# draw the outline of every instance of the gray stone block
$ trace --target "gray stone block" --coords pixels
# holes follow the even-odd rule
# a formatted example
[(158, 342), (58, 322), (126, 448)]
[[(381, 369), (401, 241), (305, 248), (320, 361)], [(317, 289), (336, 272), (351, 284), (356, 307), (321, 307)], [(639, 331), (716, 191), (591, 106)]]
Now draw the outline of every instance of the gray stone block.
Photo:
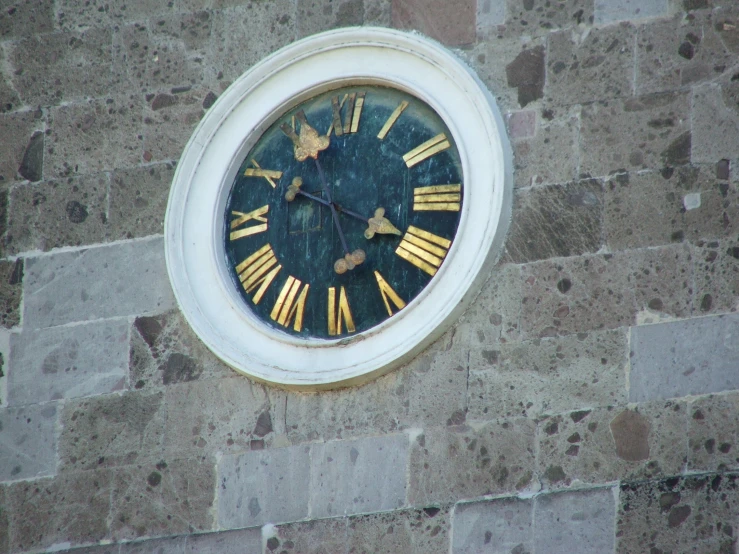
[(12, 328), (20, 324), (20, 315), (24, 268), (24, 259), (18, 258), (14, 262), (8, 261), (0, 262), (0, 326), (7, 328)]
[(728, 314), (723, 316), (715, 316), (668, 323), (634, 327), (631, 332), (631, 343), (630, 401), (635, 402), (739, 389), (739, 373), (736, 368), (739, 361), (739, 315)]
[(487, 34), (495, 31), (496, 27), (505, 23), (506, 13), (506, 4), (505, 0), (477, 0), (477, 5), (476, 22), (478, 34)]
[(249, 528), (239, 530), (214, 533), (189, 535), (186, 540), (185, 554), (257, 554), (262, 552), (262, 533), (260, 528)]
[(31, 328), (47, 327), (78, 321), (163, 312), (174, 307), (174, 300), (165, 266), (163, 242), (160, 238), (151, 239), (27, 259), (24, 283), (24, 327)]
[(453, 535), (452, 550), (453, 554), (522, 554), (533, 552), (533, 511), (534, 501), (530, 499), (504, 498), (490, 501), (456, 505), (454, 512), (452, 537)]
[(518, 35), (526, 35), (547, 36), (552, 30), (576, 27), (580, 25), (590, 25), (593, 21), (593, 0), (560, 0), (553, 2), (546, 0), (528, 0), (524, 2), (517, 0), (504, 0), (506, 7), (506, 17), (505, 26), (509, 31)]
[(408, 435), (399, 434), (348, 441), (335, 441), (311, 445), (311, 482), (310, 513), (312, 518), (318, 518), (392, 510), (405, 506), (406, 494), (406, 472), (408, 456)]
[[(143, 156), (145, 161), (158, 162), (172, 160), (178, 160), (186, 144), (205, 112), (204, 107), (205, 98), (212, 92), (202, 88), (197, 88), (173, 95), (169, 94), (158, 94), (146, 108), (144, 114), (144, 151)], [(163, 188), (168, 191), (168, 185)]]
[(411, 446), (410, 473), (408, 497), (410, 505), (421, 506), (470, 499), (486, 495), (528, 490), (532, 484), (535, 467), (535, 422), (522, 419), (503, 420), (482, 424), (428, 429), (414, 439)]
[(320, 0), (297, 0), (297, 16), (296, 20), (298, 37), (300, 38), (339, 27), (358, 26), (363, 24), (364, 14), (363, 1), (351, 0), (343, 0), (331, 2), (327, 2)]
[(282, 525), (265, 532), (273, 535), (267, 537), (265, 554), (275, 552), (281, 554), (345, 554), (347, 549), (347, 518), (338, 518), (336, 519), (325, 519)]
[(429, 507), (419, 510), (405, 510), (358, 516), (348, 518), (347, 531), (347, 554), (377, 554), (381, 553), (426, 554), (449, 554), (450, 516), (450, 507)]
[(56, 431), (58, 407), (56, 403), (46, 403), (0, 409), (0, 481), (23, 479), (53, 475), (56, 471), (56, 446), (57, 442)]
[(550, 102), (559, 104), (582, 103), (631, 96), (634, 67), (634, 44), (637, 30), (629, 24), (622, 24), (617, 26), (576, 30), (570, 29), (550, 34), (547, 64), (548, 69), (545, 96)]
[(690, 448), (688, 458), (688, 469), (692, 471), (724, 471), (728, 469), (739, 469), (739, 419), (737, 415), (739, 411), (739, 394), (733, 393), (724, 395), (711, 395), (694, 401), (690, 405), (688, 424), (688, 432)]
[(535, 499), (534, 518), (536, 523), (534, 530), (534, 551), (552, 554), (577, 554), (606, 553), (614, 552), (615, 544), (616, 505), (612, 488), (598, 489), (559, 493), (539, 496)]
[(241, 455), (223, 456), (218, 464), (218, 493), (217, 520), (219, 528), (228, 529), (299, 520), (309, 516), (309, 503), (311, 470), (309, 445), (291, 447), (249, 452)]
[(185, 554), (187, 537), (183, 536), (166, 538), (124, 543), (120, 544), (120, 554)]
[(11, 190), (10, 201), (13, 208), (9, 213), (8, 226), (5, 243), (8, 252), (12, 254), (35, 250), (47, 251), (54, 248), (104, 242), (107, 234), (106, 216), (108, 198), (109, 178), (107, 174), (100, 173), (92, 175), (75, 176), (65, 180), (54, 180), (16, 186)]
[(24, 3), (19, 6), (15, 3), (8, 2), (0, 14), (0, 40), (4, 41), (16, 37), (21, 37), (39, 33), (48, 33), (54, 29), (54, 0), (37, 0), (30, 3)]
[(682, 477), (673, 477), (660, 480), (622, 483), (619, 499), (619, 510), (616, 530), (618, 554), (642, 554), (647, 552), (735, 553), (737, 517), (739, 513), (739, 473), (723, 473)]
[(692, 249), (694, 264), (695, 287), (694, 298), (694, 313), (700, 314), (735, 312), (739, 306), (739, 240), (735, 238), (728, 238), (723, 240), (703, 241), (698, 241)]
[(736, 157), (739, 146), (739, 108), (735, 99), (739, 91), (739, 83), (725, 79), (722, 84), (713, 83), (695, 87), (693, 95), (693, 125), (694, 145), (691, 151), (691, 162), (696, 163), (715, 163), (721, 159), (732, 159)]
[(594, 20), (596, 24), (606, 24), (620, 21), (654, 17), (659, 17), (668, 15), (669, 4), (668, 0), (595, 0)]
[(503, 343), (496, 347), (485, 347), (470, 349), (469, 420), (487, 420), (499, 417), (538, 417), (545, 414), (560, 413), (574, 409), (623, 403), (627, 401), (626, 368), (628, 362), (627, 329), (617, 329), (549, 338)]
[(35, 330), (30, 329), (11, 336), (8, 387), (8, 401), (10, 405), (17, 405), (95, 395), (121, 390), (126, 386), (129, 358), (129, 325), (127, 320), (119, 319), (74, 326)]
[(602, 245), (603, 191), (603, 182), (594, 179), (574, 182), (559, 186), (534, 187), (515, 193), (512, 220), (506, 244), (506, 260), (518, 263), (550, 258), (571, 256), (598, 251)]
[[(27, 151), (32, 144), (41, 139), (35, 137), (44, 136), (35, 134), (43, 130), (45, 125), (43, 111), (39, 110), (8, 113), (0, 113), (0, 133), (4, 137), (0, 145), (0, 176), (5, 183), (26, 179), (19, 171)], [(41, 168), (39, 163), (31, 171), (36, 176)]]

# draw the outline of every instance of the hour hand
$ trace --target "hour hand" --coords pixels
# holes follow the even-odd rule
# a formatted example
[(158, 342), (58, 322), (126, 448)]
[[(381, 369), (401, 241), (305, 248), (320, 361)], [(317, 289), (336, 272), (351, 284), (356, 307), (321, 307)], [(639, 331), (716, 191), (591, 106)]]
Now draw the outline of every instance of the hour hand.
[(400, 235), (402, 234), (388, 219), (384, 217), (385, 209), (379, 206), (375, 211), (374, 216), (368, 219), (368, 227), (364, 233), (365, 238), (370, 239), (376, 234), (389, 234)]

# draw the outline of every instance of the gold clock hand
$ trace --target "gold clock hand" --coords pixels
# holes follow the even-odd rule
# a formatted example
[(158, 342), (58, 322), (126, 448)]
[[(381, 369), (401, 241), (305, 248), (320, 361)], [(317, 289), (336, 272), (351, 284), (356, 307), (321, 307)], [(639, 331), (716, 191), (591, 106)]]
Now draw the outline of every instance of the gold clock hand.
[(290, 124), (284, 123), (280, 126), (281, 130), (288, 136), (293, 143), (294, 147), (294, 155), (297, 161), (302, 162), (309, 157), (317, 160), (318, 154), (321, 151), (327, 149), (330, 143), (330, 138), (326, 135), (321, 135), (313, 128), (308, 123), (304, 112), (301, 110), (295, 114), (300, 124), (300, 130), (298, 135)]
[(374, 217), (368, 219), (368, 227), (364, 234), (365, 238), (370, 239), (376, 234), (389, 234), (400, 235), (402, 234), (388, 219), (384, 217), (385, 211), (383, 207), (379, 207), (375, 210)]

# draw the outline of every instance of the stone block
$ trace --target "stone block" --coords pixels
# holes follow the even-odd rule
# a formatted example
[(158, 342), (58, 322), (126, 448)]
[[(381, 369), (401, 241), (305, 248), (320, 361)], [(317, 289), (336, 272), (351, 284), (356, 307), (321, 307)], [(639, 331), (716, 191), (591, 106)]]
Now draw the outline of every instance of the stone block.
[(171, 160), (178, 160), (186, 144), (199, 121), (204, 114), (204, 103), (209, 91), (202, 89), (195, 89), (175, 94), (162, 93), (155, 95), (144, 112), (144, 160), (156, 162)]
[(0, 14), (0, 40), (5, 41), (13, 38), (26, 36), (38, 33), (47, 33), (54, 30), (54, 0), (17, 0), (4, 3), (2, 12)]
[(328, 2), (323, 0), (298, 0), (296, 22), (298, 38), (301, 38), (332, 29), (342, 27), (361, 26), (364, 21), (365, 8), (363, 0), (341, 0)]
[(53, 479), (47, 479), (19, 482), (6, 487), (6, 497), (9, 519), (10, 552), (43, 551), (54, 544), (69, 547), (84, 544), (96, 543), (106, 537), (108, 530), (108, 520), (111, 504), (112, 475), (107, 469), (62, 474)]
[(188, 535), (186, 541), (185, 554), (227, 554), (258, 553), (262, 552), (262, 534), (260, 528), (252, 528), (214, 533)]
[(537, 417), (558, 412), (627, 402), (626, 367), (628, 362), (627, 333), (625, 328), (549, 338), (503, 343), (497, 348), (474, 349), (470, 351), (469, 420), (487, 420), (499, 417)]
[(173, 308), (174, 302), (166, 271), (162, 238), (124, 243), (26, 259), (24, 282), (24, 326), (29, 329), (59, 325), (71, 322), (152, 313), (160, 313)]
[(521, 314), (521, 330), (524, 338), (553, 336), (633, 325), (638, 314), (646, 312), (681, 317), (690, 315), (692, 298), (691, 289), (690, 253), (686, 246), (675, 245), (655, 249), (630, 251), (626, 253), (586, 256), (527, 264), (522, 267), (523, 303)]
[[(44, 116), (41, 110), (32, 111), (24, 111), (8, 113), (0, 113), (0, 134), (4, 137), (0, 145), (0, 183), (6, 183), (26, 179), (20, 171), (22, 166), (28, 166), (22, 172), (38, 181), (41, 177), (42, 165), (34, 153), (32, 163), (26, 152), (34, 151), (39, 143), (43, 143)], [(24, 160), (28, 160), (28, 164), (23, 164)], [(4, 202), (7, 206), (7, 197)]]
[(95, 395), (121, 390), (125, 387), (128, 367), (128, 345), (129, 337), (128, 322), (123, 319), (90, 324), (39, 330), (28, 329), (11, 337), (11, 346), (8, 388), (8, 400), (11, 405), (15, 405)]
[(557, 488), (568, 486), (575, 481), (596, 484), (623, 478), (640, 478), (679, 473), (683, 467), (687, 453), (686, 422), (686, 404), (679, 402), (662, 401), (641, 405), (637, 408), (609, 407), (578, 411), (542, 419), (538, 426), (538, 471), (546, 488)]
[(717, 239), (735, 234), (739, 217), (739, 192), (733, 184), (717, 183), (711, 166), (683, 166), (672, 170), (625, 173), (613, 176), (606, 182), (604, 224), (606, 239), (610, 251), (667, 244), (687, 240), (696, 242), (701, 239)]
[(458, 52), (465, 59), (495, 97), (502, 112), (517, 110), (530, 103), (529, 109), (535, 108), (539, 105), (538, 101), (543, 95), (545, 72), (544, 56), (545, 42), (543, 38), (533, 38), (507, 31), (505, 27), (498, 27), (494, 36), (489, 36), (471, 49)]
[(635, 402), (739, 389), (739, 373), (735, 370), (739, 359), (737, 343), (739, 339), (739, 314), (726, 315), (692, 319), (681, 321), (633, 327), (631, 331), (630, 401)]
[(62, 470), (92, 469), (145, 463), (149, 461), (159, 462), (163, 455), (165, 407), (162, 393), (150, 394), (131, 392), (121, 395), (108, 395), (67, 403), (62, 414), (62, 430), (59, 442), (59, 456)]
[(494, 33), (499, 25), (504, 25), (506, 17), (506, 0), (477, 0), (476, 20), (477, 36), (485, 36)]
[(294, 521), (306, 518), (309, 514), (311, 467), (310, 446), (296, 446), (260, 451), (254, 451), (239, 455), (225, 455), (218, 462), (218, 492), (217, 521), (219, 529), (227, 529)]
[(179, 3), (171, 2), (162, 3), (156, 0), (136, 0), (128, 1), (124, 4), (108, 5), (99, 0), (93, 0), (88, 4), (81, 4), (76, 0), (59, 0), (56, 4), (56, 23), (59, 28), (67, 30), (73, 30), (90, 27), (110, 27), (131, 21), (137, 21), (152, 18), (163, 20), (174, 15)]
[(698, 399), (691, 403), (689, 409), (688, 429), (689, 445), (688, 469), (692, 471), (722, 471), (739, 468), (739, 422), (736, 415), (739, 411), (739, 395), (734, 393), (725, 395), (713, 395)]
[(707, 11), (701, 11), (691, 16), (651, 22), (639, 28), (637, 43), (636, 76), (636, 94), (667, 91), (715, 79), (734, 63), (735, 55), (725, 45), (714, 22), (714, 13)]
[[(656, 169), (666, 166), (686, 165), (691, 159), (690, 95), (682, 92), (669, 93), (634, 97), (623, 100), (601, 101), (583, 106), (581, 118), (581, 171), (594, 176), (604, 176), (614, 172), (622, 172), (628, 170)], [(702, 140), (695, 136), (695, 144)], [(629, 136), (629, 140), (622, 139)]]
[(137, 169), (115, 171), (111, 176), (107, 225), (109, 239), (116, 240), (127, 239), (163, 233), (163, 225), (168, 196), (174, 173), (174, 165), (170, 162)]
[(551, 33), (549, 37), (549, 48), (547, 62), (547, 72), (546, 97), (549, 102), (557, 104), (565, 104), (601, 101), (632, 95), (634, 44), (637, 30), (630, 24), (624, 23), (616, 26), (589, 28), (575, 31), (567, 30)]
[(164, 393), (167, 412), (165, 435), (165, 449), (168, 456), (204, 456), (216, 451), (227, 453), (239, 452), (250, 448), (253, 441), (261, 441), (261, 446), (273, 439), (276, 421), (284, 411), (284, 405), (274, 407), (263, 386), (239, 376), (226, 379), (199, 381), (169, 386)]
[(281, 554), (323, 554), (328, 553), (345, 554), (347, 545), (347, 525), (346, 518), (327, 519), (288, 524), (273, 528), (273, 535), (267, 539), (265, 554), (275, 552)]
[(153, 539), (141, 541), (128, 542), (120, 544), (120, 550), (119, 554), (185, 554), (187, 537), (182, 536), (157, 539)]
[(214, 530), (213, 508), (216, 479), (214, 463), (207, 459), (190, 460), (169, 458), (155, 464), (151, 463), (122, 467), (115, 472), (112, 483), (110, 522), (110, 535), (114, 540), (131, 539), (145, 536), (171, 535)]
[(614, 527), (616, 516), (616, 502), (612, 488), (603, 488), (544, 495), (538, 496), (535, 501), (534, 551), (561, 554), (609, 553), (614, 551), (615, 544)]
[(12, 79), (14, 87), (27, 105), (53, 105), (78, 98), (103, 96), (112, 86), (112, 35), (110, 29), (92, 28), (80, 32), (57, 32), (41, 34), (23, 38), (12, 45), (9, 54), (9, 63), (16, 68)]
[(736, 549), (736, 516), (739, 511), (739, 474), (728, 474), (674, 477), (656, 481), (646, 481), (621, 484), (616, 532), (617, 540), (617, 553), (622, 554), (641, 554), (645, 552), (702, 552), (730, 553)]
[(87, 173), (135, 166), (140, 162), (142, 155), (142, 99), (138, 96), (119, 96), (81, 101), (80, 103), (64, 105), (49, 109), (47, 137), (45, 139), (46, 148), (44, 166), (44, 176), (50, 179), (56, 177), (66, 177), (76, 173)]
[(693, 103), (692, 130), (694, 138), (694, 145), (691, 151), (691, 162), (696, 163), (715, 163), (723, 158), (730, 159), (735, 158), (739, 147), (739, 82), (726, 80), (723, 84), (713, 83), (695, 87), (693, 93)]
[(546, 0), (530, 0), (526, 2), (522, 2), (515, 0), (506, 0), (506, 26), (510, 31), (522, 34), (541, 35), (548, 35), (552, 30), (576, 27), (580, 25), (590, 25), (593, 21), (593, 0), (560, 0), (553, 2)]
[(406, 504), (406, 472), (408, 457), (408, 437), (404, 433), (349, 441), (333, 441), (311, 445), (310, 515), (314, 518), (321, 518), (398, 509)]
[(57, 462), (56, 448), (58, 435), (56, 430), (58, 407), (56, 402), (0, 409), (0, 481), (6, 481), (42, 477), (55, 474)]
[(300, 443), (310, 441), (340, 439), (376, 433), (394, 433), (403, 427), (403, 420), (408, 413), (405, 370), (397, 370), (359, 387), (353, 387), (335, 391), (324, 391), (314, 394), (287, 392), (286, 409), (285, 415), (287, 436), (292, 443)]
[(668, 16), (669, 6), (668, 0), (595, 0), (594, 19), (596, 25), (601, 24), (607, 24), (625, 20), (629, 20), (656, 17)]
[(9, 513), (6, 497), (6, 487), (0, 485), (0, 551), (5, 552), (10, 552), (9, 545)]
[(347, 523), (347, 554), (405, 553), (410, 554), (449, 554), (450, 511), (448, 507), (429, 507), (419, 510), (398, 511), (351, 517)]
[(459, 320), (454, 330), (453, 341), (457, 341), (468, 348), (477, 346), (486, 347), (492, 347), (501, 342), (519, 340), (519, 320), (522, 298), (521, 266), (510, 264), (497, 264), (493, 269), (488, 280), (483, 286), (478, 296)]
[(15, 262), (7, 261), (0, 262), (0, 326), (7, 328), (12, 328), (20, 324), (21, 310), (21, 303), (24, 268), (24, 262), (22, 258), (18, 258)]
[(391, 27), (392, 9), (392, 0), (364, 0), (364, 25), (373, 26)]
[[(63, 551), (72, 554), (120, 554), (121, 550), (121, 546), (126, 547), (129, 545), (109, 544), (102, 544), (104, 545), (83, 547)], [(128, 553), (129, 549), (124, 551)]]
[[(10, 73), (5, 67), (0, 68), (0, 114), (16, 110), (23, 105), (16, 90), (11, 86)], [(2, 48), (0, 48), (0, 52), (2, 52)]]
[(739, 306), (739, 242), (735, 239), (727, 239), (718, 241), (698, 241), (696, 245), (692, 250), (693, 254), (695, 279), (694, 312), (703, 314), (736, 311)]
[(462, 46), (474, 43), (476, 36), (476, 20), (477, 4), (476, 0), (463, 0), (453, 3), (446, 2), (442, 0), (392, 0), (392, 26), (401, 29), (413, 29), (431, 37), (448, 46)]
[(6, 251), (11, 254), (37, 250), (47, 251), (56, 248), (67, 246), (77, 246), (104, 242), (107, 234), (107, 220), (109, 177), (106, 173), (75, 176), (63, 179), (16, 185), (10, 191), (11, 208), (8, 219), (8, 228), (4, 241)]
[(538, 117), (538, 125), (534, 125), (533, 136), (519, 138), (513, 137), (515, 183), (517, 187), (527, 187), (531, 185), (566, 183), (576, 178), (579, 153), (580, 106), (564, 108), (543, 109), (543, 115)]
[(213, 13), (211, 49), (208, 54), (209, 64), (207, 82), (214, 86), (219, 81), (226, 86), (267, 55), (288, 44), (296, 39), (296, 2), (292, 0), (275, 0), (277, 1), (255, 3), (227, 9)]
[(411, 505), (419, 506), (458, 501), (487, 495), (527, 490), (531, 486), (535, 467), (534, 451), (535, 425), (532, 421), (523, 419), (495, 421), (477, 425), (453, 426), (445, 428), (427, 429), (411, 440), (410, 475), (408, 498)]
[(118, 81), (127, 85), (133, 91), (151, 93), (173, 87), (177, 89), (201, 85), (204, 79), (205, 71), (204, 61), (210, 47), (212, 15), (209, 11), (197, 11), (193, 13), (172, 14), (164, 18), (155, 18), (122, 27), (114, 38), (114, 70)]
[(530, 499), (508, 498), (495, 499), (497, 500), (456, 505), (454, 512), (452, 554), (476, 554), (480, 553), (503, 554), (532, 552), (534, 545), (533, 511), (534, 501)]
[(179, 311), (171, 311), (158, 316), (144, 316), (136, 318), (133, 325), (130, 349), (130, 379), (134, 388), (141, 389), (205, 379), (231, 377), (235, 375), (234, 371), (225, 365), (210, 352), (194, 333)]
[(579, 255), (598, 251), (602, 245), (603, 193), (602, 181), (593, 179), (558, 185), (535, 187), (517, 191), (514, 197), (512, 222), (506, 243), (506, 260), (515, 263), (530, 262), (535, 260)]

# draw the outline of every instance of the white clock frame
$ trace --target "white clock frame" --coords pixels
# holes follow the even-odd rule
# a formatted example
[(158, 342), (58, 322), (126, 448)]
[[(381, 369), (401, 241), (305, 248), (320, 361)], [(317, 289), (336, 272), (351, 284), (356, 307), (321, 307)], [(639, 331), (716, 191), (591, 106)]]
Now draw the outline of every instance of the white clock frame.
[[(499, 254), (509, 224), (512, 181), (511, 152), (502, 118), (491, 94), (468, 67), (440, 45), (419, 35), (381, 28), (360, 27), (330, 31), (295, 42), (264, 59), (236, 80), (204, 115), (185, 148), (173, 179), (165, 221), (166, 262), (173, 290), (183, 314), (200, 339), (225, 363), (254, 379), (290, 388), (324, 389), (363, 383), (410, 360), (454, 323), (478, 291)], [(260, 321), (245, 304), (229, 276), (223, 240), (226, 200), (241, 162), (263, 132), (286, 110), (322, 92), (351, 84), (374, 84), (394, 87), (418, 97), (432, 107), (444, 121), (456, 141), (462, 165), (464, 199), (458, 230), (444, 263), (427, 287), (399, 313), (369, 330), (338, 340), (303, 339), (288, 335)]]

